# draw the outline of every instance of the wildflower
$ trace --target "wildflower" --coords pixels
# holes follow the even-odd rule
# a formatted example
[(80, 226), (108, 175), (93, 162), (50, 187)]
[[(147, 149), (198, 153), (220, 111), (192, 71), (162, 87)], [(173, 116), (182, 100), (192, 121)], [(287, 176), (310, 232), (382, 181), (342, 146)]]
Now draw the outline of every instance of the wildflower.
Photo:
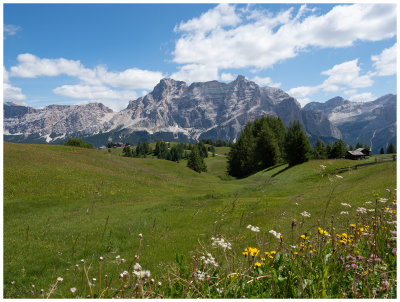
[(70, 288), (71, 293), (75, 293), (77, 290), (77, 288), (73, 287), (74, 288)]
[(84, 259), (81, 259), (81, 263), (84, 264), (85, 263)]
[(273, 249), (270, 253), (271, 255), (275, 255), (276, 253), (275, 249), (274, 251)]
[(347, 211), (342, 211), (341, 210), (340, 215), (347, 215), (350, 213)]
[(120, 259), (120, 255), (118, 255), (115, 257), (117, 261), (118, 260)]
[(382, 203), (385, 203), (389, 200), (386, 198), (380, 198), (378, 201)]
[(357, 269), (358, 268), (357, 264), (354, 263), (351, 265), (353, 269)]
[(362, 207), (358, 207), (356, 211), (362, 214), (366, 214), (367, 212), (366, 208)]
[(366, 201), (368, 202), (365, 202), (365, 204), (372, 204), (374, 202), (370, 201)]
[(271, 230), (268, 232), (272, 234), (278, 239), (280, 239), (281, 235), (282, 234), (275, 232), (277, 231)]
[(99, 257), (99, 261), (101, 262), (105, 259), (103, 257)]
[(160, 281), (156, 284), (160, 287), (161, 287), (162, 283)]
[(320, 165), (321, 169), (324, 170), (325, 170), (326, 166), (324, 165)]
[(262, 264), (258, 262), (257, 261), (254, 265), (254, 269), (258, 268), (256, 267), (261, 267)]
[(356, 228), (356, 225), (354, 224), (350, 224), (350, 227), (355, 228)]
[(244, 250), (246, 251), (242, 253), (246, 256), (249, 255), (253, 257), (257, 256), (259, 254), (259, 250), (257, 248), (253, 248), (249, 247)]
[(303, 213), (299, 213), (304, 217), (309, 217), (307, 218), (311, 217), (311, 214), (306, 211), (301, 212)]
[(344, 176), (336, 175), (337, 178), (342, 179), (343, 177)]
[(304, 234), (300, 236), (301, 238), (305, 240), (309, 238), (310, 237), (306, 236), (306, 234)]
[(11, 281), (11, 285), (15, 285), (15, 281)]
[(384, 281), (382, 281), (382, 290), (385, 291), (388, 289), (389, 289), (390, 285), (388, 281), (386, 280)]
[(142, 268), (140, 264), (139, 263), (135, 263), (134, 268), (133, 266), (134, 270), (135, 270), (139, 271), (143, 269)]
[(123, 257), (121, 260), (121, 263), (125, 263), (126, 261)]
[(294, 255), (298, 255), (299, 254), (296, 250), (294, 253)]
[(347, 207), (351, 207), (351, 205), (347, 203), (341, 203), (341, 205)]
[(384, 189), (388, 192), (391, 192), (390, 189), (386, 188), (388, 189)]
[(144, 236), (140, 233), (141, 234), (138, 234), (139, 239), (142, 239), (143, 237)]
[(58, 282), (62, 282), (63, 280), (63, 278), (62, 277), (58, 277), (57, 280)]
[(209, 277), (206, 273), (201, 271), (197, 271), (196, 275), (197, 279), (202, 280), (204, 280)]
[(219, 239), (221, 238), (216, 238), (216, 240), (213, 236), (211, 239), (213, 242), (212, 241), (212, 246), (217, 246), (222, 247), (224, 250), (229, 249), (230, 251), (231, 247), (231, 242), (230, 244), (227, 240), (226, 242), (223, 238)]

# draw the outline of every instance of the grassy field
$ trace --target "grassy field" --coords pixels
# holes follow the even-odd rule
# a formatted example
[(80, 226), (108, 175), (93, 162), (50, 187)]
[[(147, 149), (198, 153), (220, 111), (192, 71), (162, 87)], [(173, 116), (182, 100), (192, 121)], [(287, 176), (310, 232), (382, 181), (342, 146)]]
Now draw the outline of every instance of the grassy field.
[[(31, 284), (46, 291), (60, 275), (64, 280), (52, 297), (70, 297), (69, 288), (76, 286), (75, 265), (83, 258), (88, 265), (96, 262), (100, 256), (105, 258), (102, 272), (119, 275), (121, 269), (115, 266), (115, 256), (132, 261), (138, 247), (137, 234), (143, 234), (140, 263), (155, 276), (163, 272), (179, 253), (188, 260), (201, 242), (209, 242), (210, 237), (221, 235), (233, 242), (233, 249), (239, 251), (252, 244), (256, 244), (254, 236), (245, 228), (249, 224), (258, 226), (261, 231), (259, 235), (266, 249), (275, 242), (268, 230), (275, 229), (291, 241), (291, 222), (302, 220), (300, 212), (307, 211), (312, 213), (304, 227), (310, 228), (321, 223), (328, 199), (327, 218), (333, 216), (337, 225), (348, 226), (351, 215), (338, 215), (343, 210), (353, 212), (366, 201), (374, 198), (387, 196), (387, 188), (393, 190), (396, 186), (396, 162), (390, 161), (341, 173), (339, 178), (333, 173), (335, 169), (361, 163), (347, 160), (315, 160), (290, 168), (285, 165), (270, 168), (243, 179), (238, 180), (226, 176), (226, 155), (230, 148), (216, 148), (216, 156), (207, 158), (208, 172), (199, 174), (187, 168), (185, 160), (179, 163), (151, 158), (123, 158), (117, 150), (92, 150), (61, 146), (4, 143), (4, 297), (33, 297)], [(353, 206), (350, 210), (342, 208), (343, 201)], [(12, 280), (16, 284), (11, 288)]]

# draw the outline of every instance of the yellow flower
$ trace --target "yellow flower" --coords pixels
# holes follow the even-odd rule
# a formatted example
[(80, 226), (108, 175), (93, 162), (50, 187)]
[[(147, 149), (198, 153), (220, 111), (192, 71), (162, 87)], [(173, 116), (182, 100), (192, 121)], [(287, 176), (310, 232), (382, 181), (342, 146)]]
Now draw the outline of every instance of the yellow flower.
[(265, 255), (268, 256), (270, 254), (267, 250), (267, 252), (265, 252)]
[(294, 254), (294, 255), (298, 255), (299, 253), (295, 251)]
[(347, 240), (345, 239), (343, 239), (338, 242), (340, 242), (346, 244), (347, 242)]
[(275, 255), (276, 253), (275, 249), (274, 251), (273, 249), (270, 253), (271, 255)]
[(346, 233), (342, 233), (342, 237), (347, 238), (347, 234)]
[(244, 252), (241, 253), (246, 256), (248, 256), (249, 255), (253, 257), (257, 256), (259, 254), (259, 250), (256, 248), (255, 248), (250, 247), (246, 248)]
[(350, 227), (356, 228), (356, 225), (354, 224), (350, 224)]
[(309, 238), (310, 237), (308, 237), (305, 235), (301, 235), (301, 238), (305, 240)]
[(358, 229), (362, 232), (364, 231), (364, 228), (362, 228)]
[(261, 261), (265, 262), (266, 260), (266, 258), (261, 258)]
[(267, 256), (271, 259), (275, 258), (271, 255), (269, 255)]
[(321, 235), (322, 233), (323, 235), (324, 231), (322, 228), (318, 227), (318, 231)]
[(324, 231), (324, 235), (329, 236), (329, 233), (326, 231)]
[(248, 256), (248, 252), (246, 251), (241, 253), (245, 256)]
[(254, 269), (258, 268), (256, 267), (260, 267), (263, 265), (261, 263), (257, 262), (254, 264)]

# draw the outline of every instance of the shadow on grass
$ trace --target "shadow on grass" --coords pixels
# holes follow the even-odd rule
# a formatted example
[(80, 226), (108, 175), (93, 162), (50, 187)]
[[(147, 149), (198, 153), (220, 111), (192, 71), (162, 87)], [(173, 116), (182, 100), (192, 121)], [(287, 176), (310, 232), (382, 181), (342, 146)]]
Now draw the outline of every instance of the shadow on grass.
[(288, 166), (284, 168), (275, 173), (271, 176), (272, 178), (275, 177), (280, 174), (291, 168), (292, 167)]
[(263, 173), (264, 173), (277, 168), (281, 166), (286, 165), (286, 163), (281, 163), (283, 164), (278, 164), (270, 167), (264, 170), (263, 169)]

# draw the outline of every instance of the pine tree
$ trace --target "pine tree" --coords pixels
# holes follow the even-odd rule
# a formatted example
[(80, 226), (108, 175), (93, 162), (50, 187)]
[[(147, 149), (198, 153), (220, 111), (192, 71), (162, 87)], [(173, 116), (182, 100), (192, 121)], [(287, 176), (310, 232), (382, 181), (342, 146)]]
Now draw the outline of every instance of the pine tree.
[(346, 146), (342, 139), (339, 139), (341, 140), (335, 142), (332, 149), (331, 154), (331, 158), (340, 158), (345, 157), (347, 150)]
[(390, 143), (387, 149), (387, 152), (385, 153), (390, 154), (396, 153), (395, 147), (393, 143)]
[(285, 149), (286, 159), (289, 165), (292, 166), (308, 161), (311, 150), (311, 147), (308, 138), (303, 130), (299, 121), (295, 121), (289, 124), (286, 136), (285, 143)]
[(191, 169), (199, 173), (208, 171), (207, 170), (207, 168), (203, 158), (200, 155), (198, 148), (193, 148), (193, 149), (190, 154), (188, 159), (187, 166)]
[(380, 154), (384, 154), (384, 149), (383, 146), (380, 150)]
[(313, 158), (316, 159), (323, 159), (327, 158), (327, 152), (326, 147), (323, 141), (318, 138), (314, 146), (313, 151)]

